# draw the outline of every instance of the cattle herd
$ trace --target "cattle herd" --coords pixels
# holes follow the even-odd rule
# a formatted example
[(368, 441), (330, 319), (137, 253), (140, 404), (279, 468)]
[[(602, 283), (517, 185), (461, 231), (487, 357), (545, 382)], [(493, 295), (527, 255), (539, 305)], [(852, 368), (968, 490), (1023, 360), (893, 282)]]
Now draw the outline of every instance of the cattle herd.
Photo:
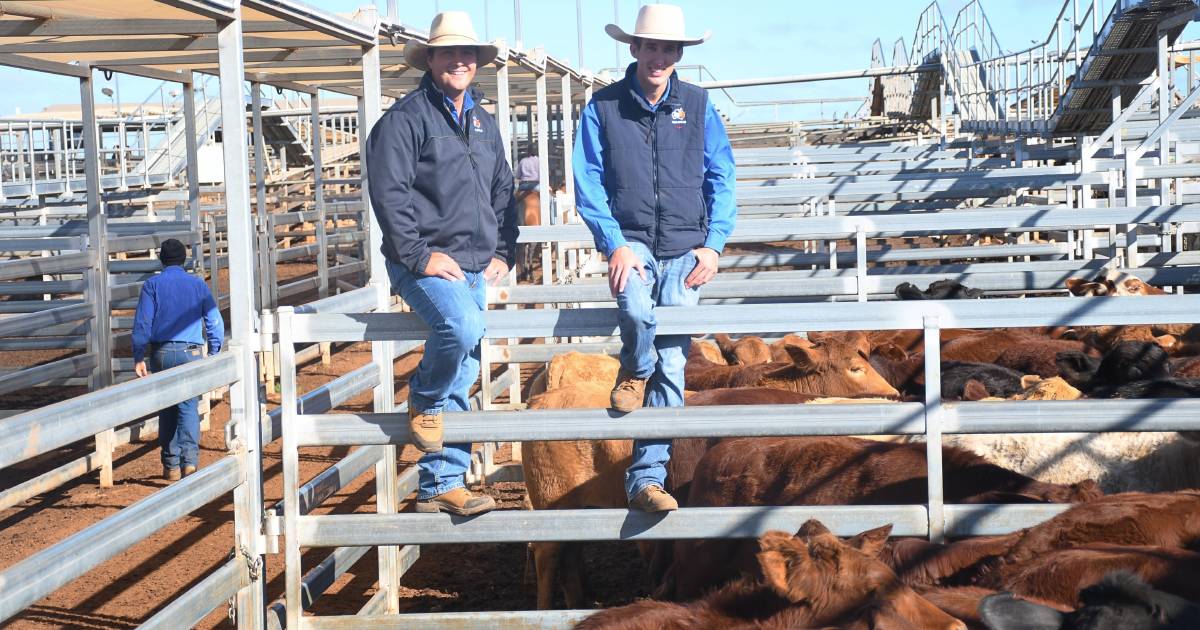
[[(934, 543), (917, 539), (889, 539), (889, 525), (841, 541), (815, 520), (793, 532), (769, 532), (756, 540), (718, 539), (666, 541), (640, 544), (651, 599), (594, 614), (577, 627), (590, 629), (711, 628), (1089, 628), (1200, 628), (1200, 561), (1200, 491), (1200, 480), (1177, 482), (1178, 492), (1136, 491), (1086, 478), (1063, 480), (1022, 473), (966, 443), (949, 441), (943, 448), (944, 501), (952, 504), (1067, 503), (1072, 507), (1046, 522), (1011, 533)], [(1200, 389), (1200, 325), (1157, 325), (942, 331), (942, 399), (956, 400), (1192, 397)], [(898, 437), (676, 438), (666, 488), (686, 507), (922, 504), (927, 501), (926, 446)], [(787, 335), (770, 343), (759, 338), (718, 336), (693, 343), (686, 370), (687, 405), (887, 403), (924, 400), (924, 364), (922, 331), (846, 331)], [(629, 440), (525, 442), (522, 450), (529, 507), (536, 509), (625, 508), (623, 475), (633, 449)], [(556, 357), (529, 386), (529, 407), (536, 409), (605, 408), (619, 366), (613, 357), (572, 353)], [(577, 543), (532, 543), (539, 609), (553, 608), (560, 593), (567, 608), (588, 608), (587, 582)], [(1162, 294), (1134, 277), (1107, 274), (1092, 281), (1071, 280), (1066, 287), (1076, 295), (1110, 296)], [(899, 299), (975, 299), (980, 293), (954, 282), (939, 282), (924, 290), (909, 284), (896, 288)]]

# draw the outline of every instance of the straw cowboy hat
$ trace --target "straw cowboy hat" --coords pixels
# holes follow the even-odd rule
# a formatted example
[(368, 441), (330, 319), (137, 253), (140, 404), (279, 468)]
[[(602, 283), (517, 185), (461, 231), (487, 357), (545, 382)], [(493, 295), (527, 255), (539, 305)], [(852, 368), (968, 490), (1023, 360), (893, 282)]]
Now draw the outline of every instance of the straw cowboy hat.
[(497, 57), (499, 50), (497, 46), (480, 42), (473, 27), (469, 14), (462, 11), (446, 11), (436, 15), (431, 24), (428, 42), (412, 40), (406, 43), (404, 53), (406, 64), (420, 70), (429, 70), (428, 59), (429, 49), (434, 48), (462, 46), (475, 46), (478, 50), (478, 63), (489, 63)]
[(633, 34), (627, 33), (615, 24), (608, 24), (605, 28), (606, 33), (618, 41), (625, 43), (632, 43), (634, 38), (679, 42), (683, 47), (704, 43), (711, 35), (711, 31), (705, 31), (700, 37), (690, 37), (684, 34), (685, 26), (682, 8), (676, 5), (664, 4), (647, 4), (639, 10)]

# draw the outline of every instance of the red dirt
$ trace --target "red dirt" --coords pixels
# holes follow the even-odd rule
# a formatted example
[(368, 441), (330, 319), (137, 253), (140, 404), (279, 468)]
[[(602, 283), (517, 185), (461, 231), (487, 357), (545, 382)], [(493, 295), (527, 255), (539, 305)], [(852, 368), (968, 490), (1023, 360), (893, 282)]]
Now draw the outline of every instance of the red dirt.
[[(225, 497), (170, 525), (49, 596), (10, 621), (6, 628), (83, 628), (93, 629), (134, 628), (227, 560), (233, 547), (232, 497)], [(168, 485), (158, 477), (161, 471), (156, 444), (143, 442), (117, 448), (114, 488), (99, 488), (96, 475), (88, 475), (16, 507), (0, 512), (0, 569), (4, 569)], [(401, 612), (515, 610), (535, 608), (532, 584), (525, 584), (525, 544), (426, 546), (419, 561), (402, 577)], [(617, 543), (588, 544), (585, 553), (598, 606), (622, 605), (641, 594), (641, 565), (633, 545)], [(353, 614), (375, 593), (376, 554), (370, 553), (337, 581), (315, 605), (315, 614)], [(315, 362), (303, 367), (299, 381), (304, 392), (370, 361), (369, 346), (359, 343), (334, 354), (330, 367)], [(373, 474), (366, 474), (325, 502), (315, 513), (374, 512)], [(5, 487), (82, 453), (86, 445), (76, 445), (0, 472), (0, 485)], [(224, 457), (223, 430), (229, 407), (223, 402), (214, 405), (212, 428), (202, 435), (201, 467)], [(264, 448), (265, 494), (267, 506), (280, 499), (282, 480), (279, 440)], [(302, 449), (301, 476), (307, 480), (351, 451), (346, 447)], [(503, 483), (482, 489), (498, 499), (502, 509), (522, 509), (524, 494), (522, 483)], [(267, 598), (276, 599), (283, 594), (283, 553), (266, 557)], [(415, 352), (396, 362), (398, 401), (406, 395), (406, 378), (421, 356)], [(228, 627), (224, 605), (199, 624), (199, 628)], [(371, 402), (367, 392), (339, 408), (346, 412), (366, 410)], [(330, 550), (313, 550), (304, 555), (305, 571), (320, 561)], [(401, 453), (402, 468), (416, 461), (417, 453), (409, 447)], [(496, 458), (501, 462), (508, 459), (506, 451)]]

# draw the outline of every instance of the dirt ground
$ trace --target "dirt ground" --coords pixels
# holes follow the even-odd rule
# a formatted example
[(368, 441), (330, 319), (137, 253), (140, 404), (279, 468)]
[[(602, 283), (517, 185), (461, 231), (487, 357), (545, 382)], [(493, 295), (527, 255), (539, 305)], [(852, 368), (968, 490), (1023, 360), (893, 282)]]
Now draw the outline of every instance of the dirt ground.
[[(168, 526), (42, 600), (2, 627), (17, 629), (75, 628), (100, 630), (134, 628), (228, 560), (233, 548), (232, 502), (229, 495)], [(0, 571), (165, 487), (156, 443), (145, 441), (118, 447), (114, 462), (115, 487), (99, 488), (97, 474), (88, 475), (13, 508), (0, 511)], [(401, 612), (516, 610), (536, 608), (533, 584), (526, 581), (526, 544), (426, 545), (417, 563), (402, 577)], [(642, 595), (642, 564), (632, 543), (596, 543), (585, 546), (585, 556), (596, 606), (622, 605)], [(376, 555), (369, 552), (319, 599), (313, 610), (316, 614), (354, 614), (376, 591)], [(316, 361), (301, 368), (300, 389), (305, 392), (370, 361), (369, 345), (359, 344), (336, 351), (328, 367)], [(315, 513), (373, 512), (375, 503), (373, 474), (367, 473), (324, 503)], [(90, 445), (74, 445), (0, 471), (0, 487), (9, 487), (85, 452)], [(212, 426), (201, 437), (201, 466), (210, 465), (225, 455), (223, 428), (229, 414), (225, 401), (214, 404)], [(32, 408), (83, 393), (86, 388), (38, 388), (0, 398), (0, 408)], [(279, 440), (264, 447), (265, 497), (268, 506), (280, 499), (283, 484)], [(309, 479), (352, 451), (344, 446), (301, 450), (301, 477)], [(481, 489), (496, 498), (502, 509), (523, 509), (524, 489), (521, 483), (502, 483)], [(283, 597), (283, 553), (266, 557), (267, 594), (270, 601)], [(419, 351), (399, 359), (396, 366), (398, 400), (404, 400), (406, 378), (419, 360)], [(221, 606), (196, 627), (205, 629), (230, 627), (226, 606)], [(61, 352), (22, 353), (20, 364), (32, 365), (63, 356)], [(371, 405), (369, 392), (338, 408), (343, 412), (364, 411)], [(304, 554), (305, 571), (319, 563), (330, 551), (322, 548)], [(280, 280), (304, 277), (306, 265), (290, 265), (280, 271)], [(407, 447), (401, 454), (402, 469), (415, 462), (419, 453)], [(293, 303), (308, 302), (316, 296), (295, 296)], [(6, 361), (16, 353), (3, 353)]]

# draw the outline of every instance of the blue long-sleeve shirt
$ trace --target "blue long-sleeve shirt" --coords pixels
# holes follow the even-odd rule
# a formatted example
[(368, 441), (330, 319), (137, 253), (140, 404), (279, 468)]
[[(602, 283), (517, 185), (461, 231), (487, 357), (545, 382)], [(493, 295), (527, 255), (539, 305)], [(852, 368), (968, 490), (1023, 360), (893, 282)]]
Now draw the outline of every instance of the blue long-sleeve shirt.
[(224, 323), (211, 292), (202, 279), (189, 274), (179, 265), (166, 266), (161, 273), (144, 282), (139, 295), (132, 332), (132, 352), (135, 362), (143, 362), (148, 344), (176, 341), (200, 345), (207, 343), (209, 355), (217, 354), (222, 348), (224, 337)]
[[(577, 209), (581, 217), (592, 233), (597, 249), (607, 255), (627, 244), (619, 225), (609, 209), (609, 198), (603, 182), (603, 135), (594, 100), (585, 106), (580, 119), (573, 155), (573, 166)], [(709, 229), (704, 246), (721, 253), (734, 226), (736, 217), (734, 158), (725, 128), (710, 99), (705, 112), (704, 135), (704, 174), (703, 191), (708, 212)], [(633, 81), (636, 93), (654, 112), (669, 96), (669, 86), (657, 103), (650, 106), (637, 81)]]

